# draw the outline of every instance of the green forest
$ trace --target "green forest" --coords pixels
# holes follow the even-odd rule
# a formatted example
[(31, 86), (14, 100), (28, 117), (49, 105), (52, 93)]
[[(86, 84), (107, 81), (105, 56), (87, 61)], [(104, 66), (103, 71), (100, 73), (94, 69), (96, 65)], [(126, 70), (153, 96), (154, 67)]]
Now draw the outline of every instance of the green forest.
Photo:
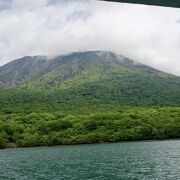
[(160, 107), (162, 108), (154, 107), (139, 107), (121, 106), (116, 104), (112, 105), (104, 104), (91, 104), (91, 103), (84, 105), (73, 102), (71, 103), (62, 105), (54, 104), (45, 105), (37, 103), (35, 107), (31, 104), (25, 104), (7, 105), (1, 106), (0, 125), (0, 148), (15, 147), (22, 147), (45, 146), (73, 144), (95, 143), (112, 142), (127, 141), (160, 139), (179, 138), (180, 136), (180, 108), (176, 107)]
[(66, 56), (61, 56), (49, 61), (35, 57), (25, 57), (10, 63), (0, 68), (0, 148), (13, 147), (47, 146), (71, 144), (97, 143), (127, 141), (158, 139), (180, 138), (180, 78), (176, 76), (156, 70), (152, 68), (139, 63), (135, 63), (127, 58), (121, 57), (109, 52), (96, 52), (73, 53)]

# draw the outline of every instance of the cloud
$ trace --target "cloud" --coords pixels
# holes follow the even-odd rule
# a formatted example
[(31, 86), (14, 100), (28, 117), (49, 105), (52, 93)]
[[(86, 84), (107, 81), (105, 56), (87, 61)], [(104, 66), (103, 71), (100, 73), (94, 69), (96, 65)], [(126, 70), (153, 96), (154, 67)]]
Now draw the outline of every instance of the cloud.
[(26, 1), (22, 0), (0, 0), (0, 63), (1, 65), (14, 59), (27, 55), (45, 55), (50, 56), (64, 54), (74, 51), (99, 50), (110, 50), (161, 70), (180, 75), (180, 32), (179, 17), (180, 9), (128, 4), (115, 3), (91, 0), (30, 0)]
[(0, 11), (6, 10), (6, 9), (10, 8), (11, 0), (0, 0)]
[(180, 24), (180, 17), (177, 21), (178, 24)]

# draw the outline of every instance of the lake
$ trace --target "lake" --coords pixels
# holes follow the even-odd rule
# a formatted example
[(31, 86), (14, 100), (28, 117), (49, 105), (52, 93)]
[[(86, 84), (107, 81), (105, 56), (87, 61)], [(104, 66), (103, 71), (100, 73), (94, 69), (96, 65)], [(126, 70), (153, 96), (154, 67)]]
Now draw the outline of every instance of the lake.
[(180, 179), (180, 140), (167, 141), (149, 141), (121, 143), (105, 144), (83, 145), (66, 146), (46, 147), (30, 148), (8, 149), (0, 150), (0, 179), (4, 180), (8, 179), (29, 180), (39, 180), (77, 179), (100, 179), (107, 180), (111, 179), (138, 180), (156, 179), (161, 180), (176, 180)]

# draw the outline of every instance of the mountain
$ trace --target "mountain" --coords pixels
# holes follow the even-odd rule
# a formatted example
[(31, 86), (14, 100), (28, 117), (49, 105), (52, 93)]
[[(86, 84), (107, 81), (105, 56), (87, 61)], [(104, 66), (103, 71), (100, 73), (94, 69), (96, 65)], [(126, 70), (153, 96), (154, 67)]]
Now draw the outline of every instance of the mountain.
[[(32, 81), (38, 83), (38, 84), (43, 81), (45, 87), (47, 83), (54, 84), (60, 83), (66, 79), (65, 77), (69, 78), (72, 75), (82, 72), (86, 69), (87, 71), (87, 66), (90, 66), (92, 69), (89, 68), (88, 70), (93, 70), (98, 67), (102, 69), (106, 68), (108, 70), (114, 66), (121, 68), (121, 70), (125, 69), (132, 69), (136, 68), (136, 70), (140, 70), (148, 73), (159, 72), (152, 68), (136, 62), (122, 56), (117, 55), (111, 52), (95, 51), (91, 51), (87, 52), (78, 52), (72, 53), (68, 55), (63, 56), (59, 56), (55, 58), (48, 61), (46, 56), (27, 56), (13, 61), (5, 65), (0, 67), (0, 87), (9, 88), (14, 87), (23, 83)], [(48, 82), (44, 80), (50, 80)], [(80, 75), (84, 75), (83, 73)], [(55, 78), (60, 77), (57, 79)]]
[(180, 107), (180, 77), (175, 76), (152, 68), (111, 52), (93, 51), (87, 52), (77, 52), (49, 59), (43, 56), (25, 57), (16, 60), (5, 65), (0, 68), (0, 148), (10, 147), (49, 146), (55, 145), (112, 142), (139, 140), (180, 138)]
[(12, 87), (21, 88), (24, 92), (28, 91), (32, 92), (35, 91), (44, 92), (38, 94), (43, 94), (48, 91), (48, 96), (53, 102), (66, 102), (69, 100), (73, 101), (73, 100), (86, 102), (107, 103), (116, 103), (121, 105), (142, 106), (179, 106), (180, 102), (179, 98), (180, 94), (180, 77), (168, 74), (147, 66), (111, 52), (101, 51), (88, 51), (86, 52), (77, 52), (61, 56), (48, 60), (45, 56), (26, 57), (16, 60), (5, 65), (0, 68), (0, 84), (2, 88)]

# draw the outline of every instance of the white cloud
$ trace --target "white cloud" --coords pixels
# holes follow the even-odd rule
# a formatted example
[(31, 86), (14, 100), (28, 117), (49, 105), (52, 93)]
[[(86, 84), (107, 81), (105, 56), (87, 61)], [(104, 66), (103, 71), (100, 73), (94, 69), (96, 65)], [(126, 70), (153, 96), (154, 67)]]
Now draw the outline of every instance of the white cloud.
[(175, 74), (180, 75), (180, 25), (179, 21), (180, 17), (180, 9), (127, 4), (115, 3), (91, 0), (37, 0), (30, 0), (26, 1), (22, 0), (9, 0), (9, 4), (4, 4), (5, 0), (0, 0), (0, 65), (13, 59), (27, 55), (35, 55), (39, 54), (46, 55), (58, 55), (78, 50), (82, 51), (98, 49), (99, 50), (110, 50), (162, 70)]

